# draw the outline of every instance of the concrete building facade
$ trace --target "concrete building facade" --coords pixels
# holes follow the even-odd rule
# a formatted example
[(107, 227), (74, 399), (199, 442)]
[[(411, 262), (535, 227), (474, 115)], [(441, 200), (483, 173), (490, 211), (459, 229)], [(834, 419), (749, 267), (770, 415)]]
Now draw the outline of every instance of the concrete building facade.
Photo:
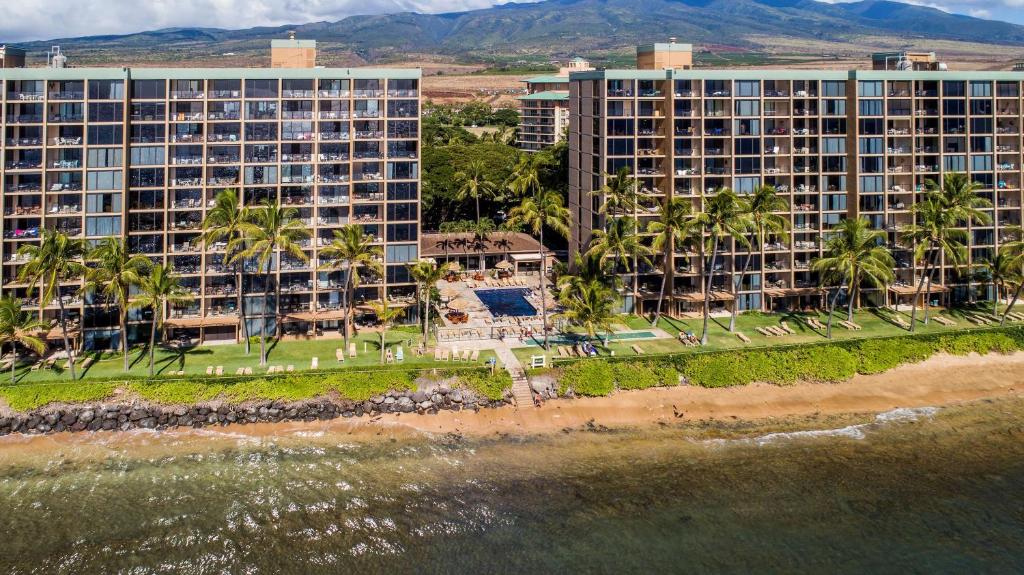
[[(383, 299), (401, 305), (415, 301), (415, 287), (405, 264), (419, 259), (420, 73), (418, 69), (345, 69), (284, 67), (268, 69), (28, 68), (0, 70), (0, 143), (3, 222), (0, 249), (0, 291), (20, 297), (48, 323), (57, 317), (57, 301), (41, 301), (16, 279), (24, 260), (17, 255), (19, 247), (39, 241), (41, 229), (57, 230), (94, 242), (109, 235), (123, 239), (130, 251), (173, 266), (196, 299), (194, 305), (166, 310), (171, 332), (204, 341), (234, 340), (240, 335), (236, 293), (245, 289), (249, 333), (257, 334), (263, 312), (262, 293), (266, 281), (281, 287), (280, 316), (286, 334), (301, 336), (337, 333), (340, 320), (342, 272), (319, 271), (320, 252), (340, 225), (358, 223), (384, 250), (385, 275), (364, 275), (355, 303)], [(302, 245), (308, 263), (284, 254), (274, 259), (269, 275), (249, 265), (241, 287), (223, 260), (223, 245), (204, 247), (196, 242), (205, 216), (219, 191), (236, 188), (243, 204), (254, 207), (264, 201), (294, 207), (313, 236)], [(118, 345), (117, 311), (80, 297), (81, 281), (64, 283), (60, 291), (84, 347), (104, 348)], [(151, 311), (130, 313), (129, 338), (145, 338)], [(265, 313), (277, 318), (273, 302)]]
[[(791, 226), (783, 236), (754, 247), (754, 263), (735, 294), (732, 285), (747, 252), (730, 239), (717, 260), (708, 264), (693, 250), (655, 256), (653, 264), (626, 275), (623, 303), (626, 310), (653, 311), (664, 274), (668, 274), (668, 313), (699, 311), (703, 301), (705, 264), (714, 267), (714, 307), (761, 310), (802, 308), (822, 303), (818, 278), (809, 268), (812, 260), (821, 255), (830, 229), (845, 218), (865, 217), (875, 229), (885, 230), (897, 264), (896, 281), (886, 292), (870, 291), (864, 294), (874, 304), (908, 303), (921, 269), (898, 236), (912, 220), (911, 209), (928, 180), (939, 181), (948, 172), (965, 172), (983, 187), (980, 195), (992, 202), (992, 224), (969, 226), (969, 267), (991, 257), (1022, 220), (1022, 141), (1024, 72), (711, 70), (641, 69), (592, 71), (570, 75), (570, 208), (572, 213), (571, 254), (586, 250), (593, 232), (608, 221), (600, 212), (602, 185), (624, 165), (637, 179), (641, 205), (631, 216), (643, 231), (670, 198), (685, 198), (697, 212), (718, 189), (726, 187), (747, 195), (760, 185), (773, 185), (790, 207), (782, 214)], [(990, 286), (957, 271), (944, 260), (930, 300), (940, 304), (990, 296)]]

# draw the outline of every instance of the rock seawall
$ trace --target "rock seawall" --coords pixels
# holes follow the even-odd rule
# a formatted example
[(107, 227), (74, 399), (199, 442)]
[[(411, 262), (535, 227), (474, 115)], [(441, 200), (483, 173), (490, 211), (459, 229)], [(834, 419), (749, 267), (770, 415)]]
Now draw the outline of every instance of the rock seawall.
[(390, 391), (361, 402), (325, 398), (297, 401), (257, 401), (234, 404), (214, 402), (192, 405), (165, 406), (139, 402), (56, 407), (45, 407), (37, 410), (0, 417), (0, 436), (16, 433), (34, 434), (89, 431), (125, 431), (133, 429), (167, 429), (179, 427), (198, 427), (266, 422), (327, 420), (342, 417), (358, 417), (380, 413), (435, 413), (440, 410), (474, 410), (505, 405), (509, 400), (489, 400), (464, 389), (451, 389), (443, 385), (428, 391)]

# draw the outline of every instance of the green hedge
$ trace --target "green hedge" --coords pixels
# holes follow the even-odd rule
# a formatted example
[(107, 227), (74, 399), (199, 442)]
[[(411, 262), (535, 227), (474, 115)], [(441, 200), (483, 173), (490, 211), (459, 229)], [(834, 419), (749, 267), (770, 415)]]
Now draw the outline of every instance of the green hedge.
[(69, 403), (80, 403), (98, 401), (108, 398), (113, 394), (116, 384), (109, 382), (82, 382), (75, 384), (60, 384), (56, 383), (25, 385), (0, 385), (0, 395), (10, 408), (17, 411), (24, 411), (34, 409), (54, 402)]
[(578, 395), (606, 395), (615, 389), (640, 389), (657, 385), (672, 385), (680, 372), (691, 384), (706, 387), (722, 387), (764, 382), (782, 385), (803, 381), (816, 382), (837, 382), (847, 380), (856, 374), (876, 374), (905, 364), (920, 362), (939, 352), (955, 355), (1001, 353), (1005, 354), (1024, 349), (1024, 328), (1016, 326), (952, 334), (930, 334), (849, 341), (802, 344), (772, 349), (732, 350), (674, 354), (643, 358), (609, 358), (597, 360), (583, 359), (559, 363), (562, 368), (558, 386), (562, 393), (571, 389)]
[(471, 370), (459, 370), (451, 374), (456, 378), (460, 385), (492, 401), (502, 400), (506, 392), (511, 389), (512, 385), (511, 375), (503, 369), (498, 369), (492, 374), (489, 368), (480, 368)]

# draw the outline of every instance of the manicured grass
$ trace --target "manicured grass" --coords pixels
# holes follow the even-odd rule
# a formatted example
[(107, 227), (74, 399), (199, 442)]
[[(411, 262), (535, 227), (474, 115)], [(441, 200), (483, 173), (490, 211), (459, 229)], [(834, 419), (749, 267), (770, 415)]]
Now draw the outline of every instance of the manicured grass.
[[(301, 341), (268, 342), (268, 365), (294, 366), (296, 371), (310, 370), (312, 357), (318, 357), (320, 370), (343, 368), (371, 368), (380, 366), (379, 332), (363, 332), (353, 337), (357, 350), (357, 358), (346, 357), (344, 363), (336, 361), (335, 350), (344, 347), (343, 339), (324, 339)], [(155, 369), (158, 376), (172, 376), (179, 370), (184, 370), (186, 376), (205, 375), (208, 366), (223, 366), (224, 375), (234, 375), (238, 367), (251, 367), (255, 375), (266, 373), (266, 367), (259, 367), (259, 343), (254, 341), (249, 355), (245, 355), (243, 344), (233, 344), (201, 346), (180, 350), (157, 347), (155, 359)], [(146, 348), (135, 348), (130, 353), (130, 369), (127, 375), (123, 370), (123, 355), (110, 353), (92, 354), (98, 359), (83, 373), (79, 368), (79, 375), (83, 380), (114, 379), (128, 377), (148, 378), (148, 354)], [(394, 352), (398, 346), (403, 346), (404, 360), (400, 365), (413, 368), (425, 368), (466, 365), (461, 363), (435, 362), (431, 353), (418, 358), (413, 352), (422, 338), (417, 328), (397, 328), (388, 332), (386, 345)], [(62, 361), (53, 369), (42, 368), (33, 372), (26, 362), (15, 371), (19, 384), (67, 379), (68, 375), (61, 367)], [(492, 351), (482, 351), (478, 366), (495, 356)], [(0, 374), (0, 381), (9, 381), (9, 371)]]
[[(728, 331), (729, 317), (712, 317), (709, 322), (708, 346), (686, 346), (674, 338), (681, 332), (691, 332), (699, 338), (703, 320), (699, 318), (682, 320), (664, 317), (660, 318), (657, 327), (672, 335), (674, 339), (656, 339), (613, 341), (606, 347), (598, 341), (593, 342), (603, 355), (614, 350), (616, 356), (635, 356), (631, 346), (638, 345), (647, 354), (662, 354), (735, 349), (820, 342), (827, 341), (824, 330), (815, 330), (806, 322), (815, 316), (824, 325), (827, 321), (827, 313), (801, 313), (779, 314), (747, 313), (737, 316), (736, 331), (745, 334), (752, 342), (745, 344), (735, 334)], [(840, 326), (838, 322), (846, 319), (845, 309), (833, 317), (832, 341), (842, 341), (908, 335), (908, 331), (889, 320), (893, 312), (886, 310), (861, 309), (854, 312), (854, 322), (864, 329), (853, 331)], [(940, 315), (956, 322), (955, 326), (947, 327), (931, 320), (926, 327), (920, 309), (915, 333), (922, 334), (955, 332), (960, 330), (979, 327), (964, 318), (965, 311), (991, 312), (989, 305), (965, 310), (958, 309), (930, 312), (931, 318)], [(649, 318), (630, 315), (618, 318), (615, 322), (640, 331), (652, 329)], [(796, 333), (782, 337), (769, 337), (756, 332), (757, 327), (779, 326), (782, 320)], [(522, 363), (527, 364), (531, 356), (543, 353), (537, 345), (513, 350)], [(899, 312), (904, 320), (909, 324), (909, 312)], [(552, 357), (557, 358), (557, 353), (548, 353)]]

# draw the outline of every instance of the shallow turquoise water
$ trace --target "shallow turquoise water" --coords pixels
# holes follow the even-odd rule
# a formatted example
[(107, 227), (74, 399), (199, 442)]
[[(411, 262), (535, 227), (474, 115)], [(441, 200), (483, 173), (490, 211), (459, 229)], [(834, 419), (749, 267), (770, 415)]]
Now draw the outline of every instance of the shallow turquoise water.
[[(692, 423), (679, 428), (567, 433), (539, 437), (353, 436), (339, 426), (312, 427), (267, 438), (231, 431), (0, 439), (0, 572), (7, 573), (347, 573), (633, 573), (694, 572), (770, 573), (1023, 572), (1024, 560), (1024, 402), (1015, 400), (928, 412), (897, 412), (881, 419), (837, 419), (770, 425)], [(793, 427), (830, 431), (791, 433)]]

